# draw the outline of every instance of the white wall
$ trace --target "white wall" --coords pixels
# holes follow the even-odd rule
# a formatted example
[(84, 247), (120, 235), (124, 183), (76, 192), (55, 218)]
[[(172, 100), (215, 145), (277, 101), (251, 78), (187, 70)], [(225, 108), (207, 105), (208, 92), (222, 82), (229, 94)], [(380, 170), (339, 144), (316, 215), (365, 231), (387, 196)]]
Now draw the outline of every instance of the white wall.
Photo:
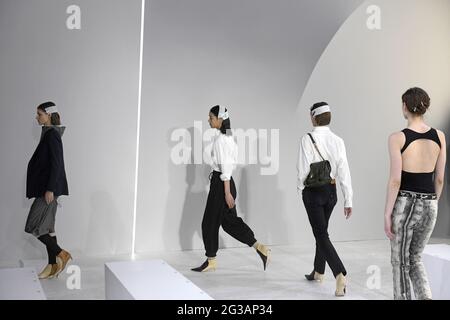
[[(296, 192), (296, 163), (298, 134), (304, 130), (293, 117), (305, 85), (318, 59), (335, 33), (361, 1), (281, 1), (257, 0), (245, 1), (193, 0), (185, 2), (164, 0), (151, 2), (146, 15), (144, 76), (137, 228), (136, 251), (203, 248), (200, 226), (206, 202), (209, 167), (205, 165), (174, 165), (170, 158), (171, 148), (177, 143), (169, 141), (172, 131), (177, 128), (193, 128), (195, 120), (203, 120), (203, 130), (206, 130), (208, 113), (211, 106), (221, 104), (228, 106), (233, 128), (280, 129), (280, 166), (278, 174), (270, 176), (260, 176), (260, 165), (248, 165), (240, 168), (234, 175), (238, 189), (237, 208), (239, 213), (252, 228), (259, 240), (273, 244), (291, 243), (310, 240), (310, 229)], [(229, 236), (221, 234), (222, 245), (233, 246), (240, 244)]]
[[(194, 134), (194, 120), (203, 120), (204, 131), (209, 108), (217, 103), (229, 106), (233, 128), (280, 129), (280, 164), (277, 176), (260, 175), (261, 165), (245, 165), (236, 171), (239, 213), (255, 231), (258, 239), (271, 244), (311, 243), (313, 239), (303, 206), (296, 192), (296, 161), (299, 136), (310, 129), (306, 111), (313, 102), (326, 99), (336, 109), (332, 128), (346, 140), (355, 183), (355, 215), (349, 223), (344, 221), (340, 202), (333, 217), (331, 235), (334, 240), (352, 240), (382, 238), (382, 217), (387, 169), (386, 136), (403, 126), (399, 104), (401, 92), (414, 84), (429, 90), (433, 104), (429, 116), (430, 124), (450, 131), (449, 108), (449, 0), (422, 1), (418, 0), (374, 1), (382, 7), (382, 31), (370, 32), (365, 27), (367, 3), (358, 0), (282, 1), (156, 0), (147, 2), (144, 54), (144, 73), (138, 194), (136, 248), (138, 252), (202, 248), (200, 225), (206, 200), (209, 168), (204, 165), (174, 165), (169, 158), (174, 143), (169, 138), (175, 128), (185, 128)], [(1, 153), (0, 180), (0, 260), (44, 257), (43, 245), (22, 231), (31, 202), (25, 199), (26, 165), (37, 144), (40, 129), (34, 121), (35, 105), (47, 100), (55, 100), (67, 129), (63, 139), (70, 196), (62, 198), (57, 218), (57, 233), (62, 246), (79, 254), (88, 255), (125, 253), (131, 251), (136, 140), (140, 15), (140, 0), (78, 0), (82, 13), (82, 30), (70, 31), (65, 28), (66, 10), (71, 1), (43, 0), (36, 2), (21, 0), (0, 0), (0, 140)], [(446, 188), (436, 233), (448, 236), (450, 197)], [(227, 235), (221, 234), (221, 244), (226, 247), (240, 245)]]
[(76, 254), (112, 254), (131, 251), (131, 241), (134, 188), (134, 170), (136, 139), (140, 1), (118, 0), (75, 1), (81, 8), (81, 30), (69, 31), (66, 27), (66, 9), (74, 1), (46, 0), (37, 1), (15, 0), (1, 0), (0, 5), (0, 104), (1, 108), (0, 127), (1, 164), (0, 169), (0, 260), (43, 257), (45, 251), (39, 241), (24, 233), (24, 225), (32, 200), (25, 200), (25, 185), (27, 164), (38, 142), (40, 130), (34, 119), (37, 104), (49, 100), (55, 101), (61, 113), (63, 123), (67, 126), (63, 140), (70, 197), (61, 197), (62, 208), (58, 208), (56, 229), (61, 245)]
[[(333, 130), (345, 139), (351, 168), (354, 187), (354, 217), (348, 222), (343, 220), (339, 211), (332, 219), (332, 233), (339, 239), (359, 239), (384, 238), (383, 219), (386, 187), (389, 170), (389, 159), (387, 149), (387, 140), (390, 133), (403, 129), (407, 125), (401, 113), (401, 96), (409, 87), (418, 86), (423, 88), (430, 94), (432, 105), (425, 118), (429, 124), (442, 130), (448, 130), (450, 122), (450, 52), (449, 48), (450, 30), (450, 0), (427, 1), (423, 0), (402, 0), (394, 1), (382, 0), (380, 1), (366, 1), (345, 23), (328, 46), (317, 65), (309, 81), (299, 105), (298, 114), (300, 125), (307, 125), (307, 109), (314, 101), (323, 100), (330, 102), (333, 109)], [(450, 232), (448, 197), (446, 188), (440, 206), (439, 220), (435, 236), (448, 236)], [(381, 10), (381, 30), (369, 30), (366, 26), (367, 15), (366, 8), (370, 5), (378, 5)]]

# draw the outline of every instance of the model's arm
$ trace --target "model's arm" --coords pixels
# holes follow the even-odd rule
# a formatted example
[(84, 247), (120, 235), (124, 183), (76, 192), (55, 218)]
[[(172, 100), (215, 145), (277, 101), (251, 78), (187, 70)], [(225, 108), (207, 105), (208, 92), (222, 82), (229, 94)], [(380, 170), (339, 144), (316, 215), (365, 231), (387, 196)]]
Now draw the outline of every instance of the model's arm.
[(232, 172), (233, 167), (232, 163), (232, 159), (230, 159), (230, 153), (227, 149), (227, 145), (223, 143), (219, 140), (214, 145), (216, 157), (217, 160), (222, 173), (220, 177), (224, 184), (224, 193), (225, 199), (227, 204), (230, 209), (235, 206), (235, 202), (230, 189), (230, 183)]
[(342, 139), (340, 142), (340, 158), (337, 164), (337, 176), (343, 193), (344, 199), (344, 215), (348, 220), (352, 214), (353, 200), (353, 192), (351, 180), (351, 176), (349, 167), (345, 145), (344, 141)]
[(310, 167), (309, 162), (311, 157), (307, 151), (305, 140), (305, 135), (301, 140), (299, 146), (298, 156), (297, 161), (297, 191), (300, 196), (302, 194), (301, 193), (304, 188), (304, 182), (306, 178), (309, 173)]
[(446, 142), (444, 133), (440, 131), (438, 131), (439, 138), (441, 142), (441, 147), (440, 154), (439, 154), (436, 166), (435, 175), (435, 191), (437, 195), (437, 197), (439, 200), (442, 193), (442, 191), (444, 182), (444, 178), (446, 161)]
[(49, 179), (47, 183), (47, 190), (44, 196), (48, 205), (50, 203), (55, 199), (53, 194), (56, 188), (57, 182), (62, 171), (63, 161), (63, 150), (61, 138), (57, 132), (49, 132), (47, 137), (48, 141), (49, 148), (50, 172)]
[(394, 237), (392, 230), (392, 223), (391, 218), (397, 196), (400, 188), (401, 182), (402, 161), (401, 150), (402, 137), (403, 133), (393, 133), (389, 138), (390, 169), (390, 174), (388, 182), (387, 191), (385, 210), (384, 221), (385, 219), (385, 232), (388, 238), (392, 240)]
[(235, 202), (230, 190), (230, 180), (223, 181), (224, 183), (225, 195), (225, 199), (227, 204), (230, 209), (234, 207), (235, 206)]

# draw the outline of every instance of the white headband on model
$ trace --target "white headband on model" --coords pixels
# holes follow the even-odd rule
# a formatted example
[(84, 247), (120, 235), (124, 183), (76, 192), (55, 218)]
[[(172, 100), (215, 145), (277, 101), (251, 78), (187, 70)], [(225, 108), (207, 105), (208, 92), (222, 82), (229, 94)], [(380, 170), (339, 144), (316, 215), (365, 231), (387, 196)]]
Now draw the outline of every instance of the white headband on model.
[(225, 107), (221, 106), (219, 106), (219, 109), (218, 118), (220, 118), (224, 120), (228, 119), (229, 117), (228, 113), (229, 112), (225, 111)]
[(314, 117), (321, 114), (328, 112), (331, 112), (329, 105), (326, 105), (322, 106), (312, 110), (311, 113), (312, 116)]
[(45, 108), (45, 112), (48, 114), (57, 113), (58, 111), (56, 107), (57, 106), (53, 106)]

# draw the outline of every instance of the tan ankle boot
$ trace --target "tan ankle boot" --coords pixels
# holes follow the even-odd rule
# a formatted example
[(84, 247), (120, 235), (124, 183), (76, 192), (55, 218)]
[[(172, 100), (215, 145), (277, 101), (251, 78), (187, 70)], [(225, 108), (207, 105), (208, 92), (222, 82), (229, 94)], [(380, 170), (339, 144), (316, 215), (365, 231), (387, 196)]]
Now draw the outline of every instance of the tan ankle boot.
[(72, 258), (71, 254), (65, 250), (63, 249), (57, 256), (57, 258), (61, 259), (60, 266), (58, 271), (58, 275), (64, 270), (67, 264)]
[(38, 274), (38, 278), (41, 279), (45, 279), (49, 277), (51, 273), (52, 267), (52, 265), (51, 264), (47, 264), (43, 270)]
[(56, 273), (55, 275), (57, 278), (62, 271), (63, 269), (63, 262), (61, 258), (57, 256), (56, 259), (57, 264), (58, 268), (57, 272)]
[(38, 276), (39, 279), (50, 279), (56, 276), (58, 271), (58, 265), (56, 264), (48, 264), (41, 272)]
[(336, 276), (336, 287), (335, 296), (336, 296), (340, 297), (345, 295), (346, 293), (346, 277), (341, 273)]
[(270, 260), (271, 250), (266, 246), (262, 244), (257, 243), (256, 248), (255, 248), (263, 263), (263, 267), (265, 271)]
[(315, 271), (312, 271), (312, 273), (308, 275), (305, 275), (305, 278), (309, 281), (313, 281), (323, 282), (324, 278), (324, 274), (321, 274)]
[(217, 266), (217, 263), (215, 257), (214, 259), (210, 259), (208, 258), (202, 265), (196, 268), (193, 268), (191, 269), (192, 271), (201, 272), (215, 271)]

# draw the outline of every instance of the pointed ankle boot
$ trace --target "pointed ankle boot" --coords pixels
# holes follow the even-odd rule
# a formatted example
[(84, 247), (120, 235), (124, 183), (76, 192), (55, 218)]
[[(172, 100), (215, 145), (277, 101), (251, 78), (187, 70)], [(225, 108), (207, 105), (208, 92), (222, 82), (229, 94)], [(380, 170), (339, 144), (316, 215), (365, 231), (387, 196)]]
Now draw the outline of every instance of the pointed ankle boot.
[(39, 279), (50, 279), (56, 276), (56, 275), (58, 271), (58, 265), (56, 264), (48, 264), (41, 272), (38, 276)]
[[(64, 270), (67, 264), (72, 258), (71, 254), (65, 250), (63, 249), (57, 256), (57, 260), (58, 258), (61, 260), (60, 265), (58, 272), (58, 275)], [(58, 260), (57, 261), (58, 263)]]
[(258, 244), (256, 248), (256, 251), (260, 257), (263, 263), (263, 264), (264, 272), (270, 260), (271, 250), (266, 246), (262, 244)]
[(191, 270), (197, 272), (202, 272), (215, 271), (217, 266), (216, 259), (207, 259), (202, 265), (196, 268), (192, 268)]
[(51, 275), (52, 265), (53, 264), (47, 264), (43, 270), (38, 274), (38, 278), (41, 279), (46, 279)]
[(345, 296), (346, 292), (346, 277), (341, 273), (336, 276), (336, 287), (335, 296), (340, 297)]
[(306, 274), (305, 277), (308, 281), (314, 281), (323, 282), (324, 276), (324, 274), (321, 274), (313, 270), (311, 273), (312, 274)]

